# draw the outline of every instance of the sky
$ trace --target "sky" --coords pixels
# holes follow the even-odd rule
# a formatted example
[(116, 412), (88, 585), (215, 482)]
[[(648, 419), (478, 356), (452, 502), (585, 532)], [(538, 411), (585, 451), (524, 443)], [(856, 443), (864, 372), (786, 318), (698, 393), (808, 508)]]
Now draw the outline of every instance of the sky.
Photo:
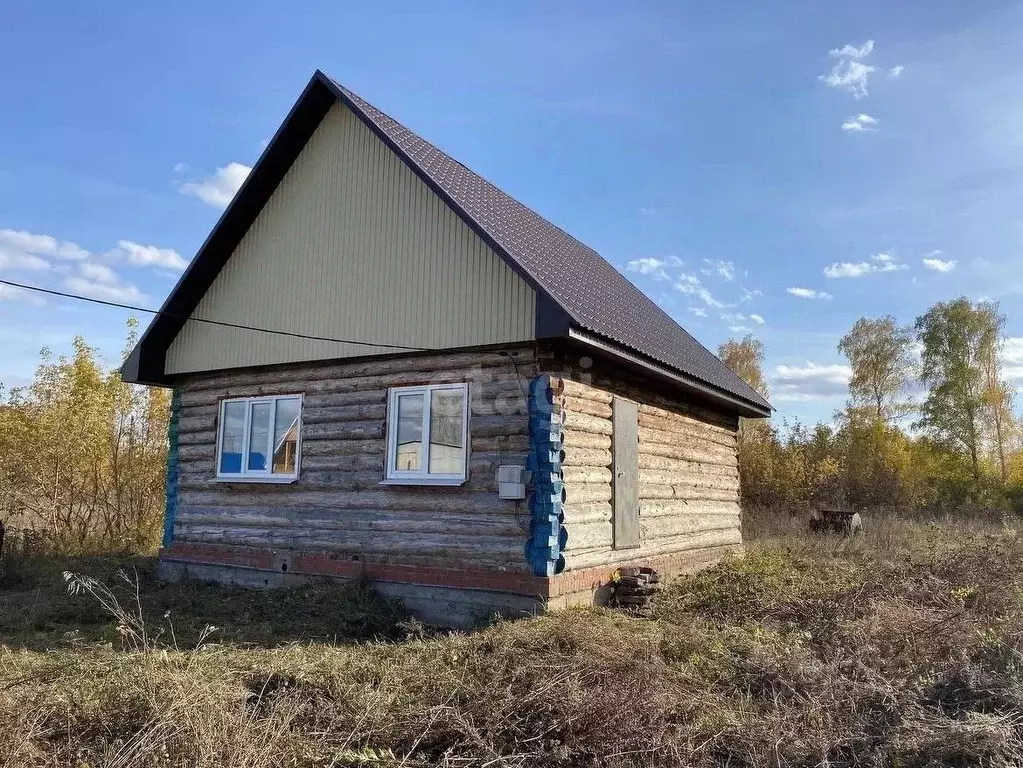
[[(844, 403), (849, 372), (835, 345), (858, 317), (891, 315), (908, 324), (935, 302), (959, 297), (999, 301), (1008, 319), (1004, 370), (1023, 384), (1023, 216), (1023, 4), (1003, 2), (698, 2), (304, 3), (57, 3), (6, 0), (0, 36), (0, 278), (147, 307), (159, 307), (317, 67), (600, 252), (707, 347), (753, 332), (766, 346), (766, 368), (777, 419), (828, 420)], [(0, 287), (0, 380), (7, 389), (29, 382), (43, 346), (62, 354), (79, 333), (114, 365), (123, 349), (127, 312)]]

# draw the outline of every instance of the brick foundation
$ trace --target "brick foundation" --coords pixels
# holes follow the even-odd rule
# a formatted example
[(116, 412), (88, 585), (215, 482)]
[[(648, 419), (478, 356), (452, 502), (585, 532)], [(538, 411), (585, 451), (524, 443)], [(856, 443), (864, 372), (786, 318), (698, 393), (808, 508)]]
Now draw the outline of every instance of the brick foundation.
[[(439, 600), (461, 604), (482, 614), (498, 612), (503, 615), (532, 613), (544, 609), (605, 602), (608, 588), (616, 569), (646, 565), (667, 576), (690, 572), (712, 565), (729, 552), (739, 551), (740, 547), (719, 547), (660, 555), (565, 572), (553, 576), (543, 577), (520, 573), (467, 568), (463, 569), (350, 560), (330, 553), (184, 542), (174, 542), (160, 552), (161, 570), (170, 578), (188, 577), (258, 586), (278, 586), (314, 577), (368, 580), (383, 592), (405, 599), (413, 613), (428, 614), (432, 621), (462, 625), (468, 623), (458, 610), (437, 611), (429, 602)], [(416, 610), (421, 597), (427, 610)]]

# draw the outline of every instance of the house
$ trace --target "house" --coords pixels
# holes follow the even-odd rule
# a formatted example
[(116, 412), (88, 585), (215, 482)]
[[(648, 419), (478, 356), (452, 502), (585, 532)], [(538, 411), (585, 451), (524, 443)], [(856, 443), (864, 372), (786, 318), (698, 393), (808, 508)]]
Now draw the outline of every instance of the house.
[(590, 601), (622, 565), (647, 564), (667, 574), (704, 566), (741, 546), (736, 445), (738, 417), (767, 417), (771, 406), (596, 253), (330, 78), (318, 71), (125, 364), (126, 380), (173, 388), (165, 537), (160, 560), (163, 574), (266, 586), (315, 575), (367, 579), (430, 620), (458, 624), (492, 611), (512, 616), (544, 606)]

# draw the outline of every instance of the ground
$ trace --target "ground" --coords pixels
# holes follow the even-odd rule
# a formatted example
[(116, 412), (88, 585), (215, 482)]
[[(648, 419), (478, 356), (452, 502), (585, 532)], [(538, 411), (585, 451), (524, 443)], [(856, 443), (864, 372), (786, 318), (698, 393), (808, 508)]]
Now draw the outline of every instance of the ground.
[[(11, 560), (0, 580), (0, 766), (247, 766), (449, 765), (456, 766), (694, 765), (699, 766), (1017, 766), (1023, 759), (1023, 544), (1014, 520), (914, 521), (874, 517), (857, 540), (809, 536), (787, 515), (760, 513), (747, 518), (748, 555), (667, 587), (649, 620), (598, 609), (574, 610), (529, 620), (497, 621), (473, 633), (435, 633), (404, 617), (398, 607), (364, 588), (316, 586), (284, 591), (251, 592), (210, 586), (160, 584), (151, 560)], [(68, 594), (64, 570), (98, 578), (70, 580), (77, 594)]]

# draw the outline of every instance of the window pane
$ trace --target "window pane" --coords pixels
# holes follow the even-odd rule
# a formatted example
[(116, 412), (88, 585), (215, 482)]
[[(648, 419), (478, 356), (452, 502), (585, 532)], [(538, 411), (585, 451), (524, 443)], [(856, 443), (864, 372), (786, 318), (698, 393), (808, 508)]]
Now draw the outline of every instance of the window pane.
[(271, 403), (263, 403), (252, 404), (250, 427), (248, 470), (265, 470), (267, 466), (267, 449), (269, 442)]
[(300, 401), (295, 399), (276, 400), (276, 410), (274, 444), (273, 465), (272, 472), (281, 474), (294, 474), (296, 469), (300, 410)]
[(418, 393), (413, 395), (398, 395), (397, 416), (398, 420), (395, 465), (396, 471), (420, 471), (420, 453), (422, 442), (423, 412), (423, 395)]
[(463, 406), (465, 393), (460, 390), (436, 390), (431, 393), (430, 423), (429, 470), (430, 474), (460, 474), (462, 470), (462, 460), (464, 449)]
[(242, 456), (244, 436), (246, 406), (244, 402), (227, 402), (224, 408), (224, 422), (222, 426), (222, 435), (220, 473), (240, 473), (242, 468)]

